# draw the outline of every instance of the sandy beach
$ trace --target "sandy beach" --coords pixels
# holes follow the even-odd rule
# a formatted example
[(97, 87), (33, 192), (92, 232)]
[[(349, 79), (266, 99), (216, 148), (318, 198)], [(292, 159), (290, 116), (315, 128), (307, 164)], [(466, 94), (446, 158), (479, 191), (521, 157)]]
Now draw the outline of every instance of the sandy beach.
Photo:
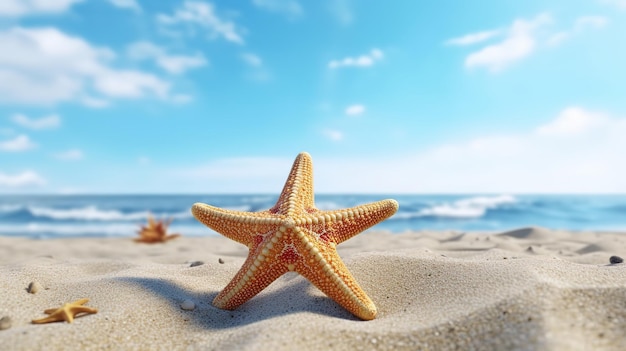
[[(626, 257), (626, 233), (568, 232), (537, 228), (523, 228), (504, 233), (412, 232), (395, 234), (377, 231), (366, 232), (340, 245), (338, 250), (346, 265), (378, 307), (379, 314), (374, 321), (360, 321), (295, 273), (284, 275), (255, 297), (234, 311), (219, 310), (211, 305), (211, 301), (236, 273), (246, 257), (247, 247), (221, 237), (181, 237), (163, 244), (134, 243), (131, 238), (82, 238), (41, 240), (0, 236), (0, 318), (7, 315), (11, 320), (0, 333), (0, 350), (275, 350), (336, 350), (455, 350), (624, 350), (626, 344), (626, 263), (609, 263), (610, 256)], [(76, 318), (72, 324), (62, 322), (34, 325), (31, 320), (47, 316), (42, 311), (82, 298), (89, 298), (87, 306), (99, 309), (97, 313)], [(36, 282), (41, 288), (35, 294), (27, 292), (30, 282)]]

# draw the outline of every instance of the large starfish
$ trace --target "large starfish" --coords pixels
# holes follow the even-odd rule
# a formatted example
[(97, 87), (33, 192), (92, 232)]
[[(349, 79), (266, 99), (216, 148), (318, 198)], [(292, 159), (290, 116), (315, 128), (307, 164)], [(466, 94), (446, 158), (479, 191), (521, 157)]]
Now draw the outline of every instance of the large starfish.
[(50, 316), (35, 320), (31, 320), (33, 324), (38, 324), (55, 322), (60, 321), (67, 321), (68, 323), (72, 323), (76, 315), (84, 313), (87, 314), (97, 313), (97, 309), (89, 307), (83, 305), (89, 301), (85, 298), (69, 303), (65, 303), (62, 307), (58, 308), (54, 308), (43, 311)]
[(200, 203), (193, 204), (192, 213), (197, 219), (212, 229), (233, 240), (248, 246), (249, 254), (244, 264), (232, 280), (216, 297), (213, 302), (216, 307), (224, 309), (234, 309), (254, 296), (287, 271), (298, 272), (328, 296), (356, 316), (365, 320), (375, 319), (377, 310), (373, 302), (360, 287), (337, 254), (336, 246), (394, 214), (398, 208), (396, 200), (385, 200), (346, 209), (323, 211), (317, 209), (314, 204), (312, 161), (309, 154), (303, 152), (297, 156), (277, 203), (269, 210), (258, 212), (246, 212), (223, 209)]

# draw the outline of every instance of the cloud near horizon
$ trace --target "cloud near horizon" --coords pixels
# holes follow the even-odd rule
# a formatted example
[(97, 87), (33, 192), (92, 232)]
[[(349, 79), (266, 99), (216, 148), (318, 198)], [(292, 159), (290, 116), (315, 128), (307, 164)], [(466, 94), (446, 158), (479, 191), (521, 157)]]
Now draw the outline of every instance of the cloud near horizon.
[(29, 187), (36, 186), (36, 187), (45, 185), (47, 183), (45, 179), (40, 176), (40, 175), (33, 171), (26, 171), (14, 175), (10, 175), (0, 172), (0, 187), (9, 188), (14, 188)]
[[(607, 114), (578, 107), (567, 107), (552, 120), (524, 133), (478, 137), (455, 143), (441, 145), (396, 157), (351, 158), (353, 159), (314, 157), (317, 190), (326, 193), (367, 192), (382, 193), (581, 193), (626, 192), (626, 183), (622, 180), (626, 171), (626, 165), (623, 161), (623, 152), (626, 148), (626, 117), (614, 117)], [(263, 192), (276, 191), (276, 184), (265, 177), (256, 177), (256, 172), (274, 175), (281, 179), (288, 173), (291, 160), (284, 158), (250, 158), (222, 160), (201, 169), (193, 168), (178, 174), (189, 181), (210, 179), (215, 188), (209, 191), (234, 192), (242, 191)], [(238, 181), (233, 181), (230, 176), (238, 173)], [(255, 189), (243, 184), (258, 184)], [(271, 160), (267, 164), (261, 160)]]

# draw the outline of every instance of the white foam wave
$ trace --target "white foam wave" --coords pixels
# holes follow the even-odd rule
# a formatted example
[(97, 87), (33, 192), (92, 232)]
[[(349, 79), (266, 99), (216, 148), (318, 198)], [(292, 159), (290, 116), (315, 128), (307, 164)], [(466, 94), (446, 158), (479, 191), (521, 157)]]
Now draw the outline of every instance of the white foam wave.
[(394, 217), (400, 219), (404, 219), (426, 217), (449, 218), (467, 219), (483, 217), (489, 210), (516, 203), (518, 200), (514, 197), (510, 195), (500, 195), (498, 196), (489, 196), (473, 197), (465, 199), (461, 199), (450, 203), (437, 204), (427, 208), (422, 209), (414, 213), (400, 213)]
[[(123, 213), (117, 210), (107, 210), (99, 209), (95, 206), (86, 206), (88, 207), (64, 209), (56, 209), (44, 207), (30, 207), (29, 210), (35, 217), (43, 217), (60, 220), (76, 220), (99, 221), (130, 221), (145, 220), (151, 212), (147, 211), (140, 211), (128, 213)], [(158, 218), (187, 218), (191, 217), (190, 212), (178, 212), (180, 213), (169, 214), (151, 213)]]
[[(137, 235), (138, 226), (131, 224), (88, 224), (80, 225), (50, 224), (31, 223), (20, 225), (0, 225), (0, 232), (2, 235), (6, 234), (41, 238), (48, 237), (92, 236), (121, 237), (132, 237)], [(177, 226), (173, 225), (167, 229), (169, 233), (179, 233), (188, 236), (207, 236), (216, 235), (216, 233), (208, 228), (198, 225), (189, 225)]]

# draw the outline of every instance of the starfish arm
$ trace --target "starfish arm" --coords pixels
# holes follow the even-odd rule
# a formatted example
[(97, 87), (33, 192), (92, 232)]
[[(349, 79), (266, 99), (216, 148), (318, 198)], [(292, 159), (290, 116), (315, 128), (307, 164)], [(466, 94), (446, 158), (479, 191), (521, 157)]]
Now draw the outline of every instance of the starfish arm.
[(217, 295), (213, 301), (213, 305), (219, 308), (231, 310), (236, 308), (256, 295), (288, 270), (282, 265), (275, 266), (272, 260), (262, 255), (250, 255), (246, 260), (241, 268), (228, 285)]
[(314, 285), (325, 294), (354, 315), (364, 320), (371, 320), (375, 318), (377, 313), (377, 309), (373, 302), (362, 289), (358, 284), (345, 265), (335, 251), (324, 254), (325, 259), (321, 260), (314, 260), (317, 262), (313, 269), (305, 270), (299, 272)]
[(314, 208), (313, 178), (312, 161), (311, 157), (307, 152), (302, 152), (297, 157), (292, 167), (283, 189), (275, 206), (269, 211), (272, 213), (280, 213), (288, 216), (293, 215), (298, 212), (302, 212), (308, 208)]
[(56, 316), (49, 316), (40, 319), (32, 320), (31, 323), (34, 324), (43, 324), (47, 323), (56, 322), (61, 320), (63, 319), (60, 319)]
[(84, 306), (77, 306), (72, 308), (71, 312), (74, 316), (81, 313), (94, 314), (98, 312), (99, 311), (95, 308), (88, 307)]
[(247, 212), (224, 209), (201, 203), (195, 203), (192, 207), (192, 213), (197, 220), (219, 233), (231, 239), (247, 246), (251, 243), (252, 237), (254, 234), (267, 232), (278, 224), (281, 218), (275, 217), (270, 217), (267, 211), (261, 212)]
[[(347, 209), (328, 211), (322, 211), (318, 216), (320, 219), (325, 217), (325, 222), (330, 222), (330, 230), (333, 241), (338, 244), (347, 240), (367, 229), (381, 222), (396, 213), (398, 209), (398, 202), (392, 199), (388, 199), (372, 203), (361, 205)], [(332, 220), (333, 217), (337, 220)]]

